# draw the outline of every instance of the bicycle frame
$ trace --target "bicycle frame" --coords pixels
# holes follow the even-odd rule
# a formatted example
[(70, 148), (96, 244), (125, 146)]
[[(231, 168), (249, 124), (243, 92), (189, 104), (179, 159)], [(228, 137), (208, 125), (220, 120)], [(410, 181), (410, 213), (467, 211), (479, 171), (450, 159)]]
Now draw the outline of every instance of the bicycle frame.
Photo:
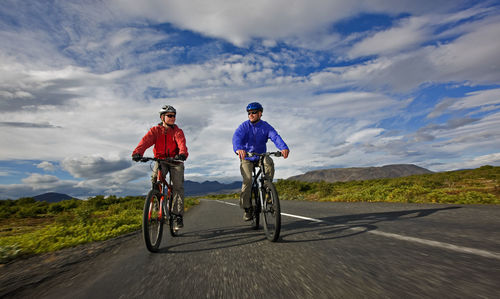
[[(253, 172), (253, 177), (252, 190), (254, 187), (258, 189), (258, 193), (260, 204), (259, 208), (263, 206), (263, 189), (264, 183), (267, 178), (266, 175), (266, 171), (264, 163), (264, 156), (260, 156), (256, 166), (254, 163)], [(255, 212), (259, 212), (261, 211), (257, 211)], [(256, 169), (259, 168), (258, 170)]]
[[(249, 156), (257, 156), (260, 158), (259, 159), (256, 163), (257, 165), (254, 164), (253, 170), (252, 187), (253, 189), (254, 186), (258, 188), (259, 192), (259, 196), (261, 203), (261, 207), (263, 203), (262, 189), (265, 184), (265, 182), (268, 178), (267, 177), (266, 170), (264, 162), (265, 157), (267, 156), (274, 155), (277, 157), (281, 156), (281, 152), (271, 152), (269, 153), (262, 154), (254, 153), (248, 153)], [(257, 171), (256, 167), (260, 169)]]
[(169, 182), (167, 182), (166, 178), (166, 174), (164, 175), (161, 169), (161, 162), (158, 170), (157, 185), (162, 195), (160, 201), (160, 202), (162, 209), (160, 209), (160, 219), (163, 219), (168, 215), (167, 212), (170, 208), (170, 204), (168, 200), (167, 200), (165, 205), (165, 198), (168, 199), (170, 198), (172, 190), (171, 182), (171, 178), (169, 176)]

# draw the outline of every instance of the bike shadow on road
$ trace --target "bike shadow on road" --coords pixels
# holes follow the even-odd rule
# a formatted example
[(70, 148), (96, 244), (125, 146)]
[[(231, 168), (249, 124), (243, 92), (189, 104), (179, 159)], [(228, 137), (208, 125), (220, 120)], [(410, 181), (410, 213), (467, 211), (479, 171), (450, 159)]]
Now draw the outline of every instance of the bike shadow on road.
[(191, 231), (187, 231), (181, 235), (175, 238), (175, 242), (170, 241), (169, 244), (159, 249), (158, 253), (187, 253), (207, 251), (226, 248), (242, 246), (248, 245), (254, 243), (260, 242), (266, 239), (261, 228), (257, 230), (253, 229), (248, 225), (244, 224), (245, 225), (221, 227), (210, 229)]
[(410, 219), (426, 217), (435, 213), (442, 211), (462, 208), (458, 206), (450, 206), (450, 207), (426, 209), (417, 209), (397, 211), (344, 215), (323, 217), (315, 219), (318, 221), (301, 220), (288, 222), (282, 226), (282, 233), (279, 242), (286, 243), (320, 241), (350, 237), (365, 233), (378, 228), (377, 224), (382, 222), (401, 221)]

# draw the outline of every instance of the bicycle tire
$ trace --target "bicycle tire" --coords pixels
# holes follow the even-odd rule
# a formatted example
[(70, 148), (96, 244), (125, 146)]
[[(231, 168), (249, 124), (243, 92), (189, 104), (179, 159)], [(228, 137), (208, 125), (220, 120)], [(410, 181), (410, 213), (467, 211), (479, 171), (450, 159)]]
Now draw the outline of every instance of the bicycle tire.
[(171, 211), (172, 207), (172, 200), (171, 196), (168, 200), (168, 208), (169, 210), (167, 216), (169, 227), (170, 234), (172, 237), (176, 237), (178, 235), (178, 231), (174, 229), (175, 223), (174, 224), (175, 218)]
[(161, 205), (160, 198), (161, 200), (161, 193), (156, 190), (151, 190), (148, 194), (146, 198), (143, 213), (143, 219), (142, 224), (143, 236), (147, 249), (151, 252), (157, 252), (159, 248), (162, 239), (163, 229), (163, 220), (160, 213)]
[(254, 187), (253, 186), (251, 194), (252, 212), (252, 228), (256, 230), (259, 229), (260, 221), (260, 210), (261, 212), (260, 205), (260, 201), (258, 193), (258, 188)]
[(267, 181), (264, 187), (264, 206), (262, 207), (263, 223), (264, 228), (266, 236), (269, 241), (274, 242), (278, 240), (280, 234), (281, 226), (281, 216), (280, 205), (277, 191), (273, 183)]

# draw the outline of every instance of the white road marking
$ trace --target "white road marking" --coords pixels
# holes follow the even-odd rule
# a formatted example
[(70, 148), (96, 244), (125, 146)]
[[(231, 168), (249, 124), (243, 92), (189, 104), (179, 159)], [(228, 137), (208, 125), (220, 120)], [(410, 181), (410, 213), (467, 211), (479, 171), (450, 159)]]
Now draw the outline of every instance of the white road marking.
[(225, 204), (234, 206), (238, 206), (238, 204), (236, 204), (224, 201), (218, 200), (214, 200), (217, 202)]
[(325, 222), (325, 221), (318, 219), (308, 217), (300, 216), (286, 213), (282, 213), (280, 214), (286, 216), (300, 219), (304, 220), (313, 221), (311, 222), (316, 222), (320, 223)]
[(412, 237), (391, 233), (389, 233), (377, 230), (372, 230), (367, 232), (368, 233), (401, 240), (417, 243), (430, 246), (451, 250), (458, 252), (472, 254), (484, 257), (491, 258), (500, 259), (500, 253), (493, 252), (479, 249), (455, 245), (447, 243), (436, 241), (418, 238)]
[[(473, 254), (479, 256), (490, 258), (500, 259), (500, 253), (493, 252), (479, 249), (455, 245), (447, 243), (436, 241), (407, 236), (391, 233), (384, 232), (379, 230), (368, 230), (367, 233), (369, 233), (385, 237), (411, 242), (444, 249), (450, 250), (463, 253)], [(323, 220), (302, 216), (285, 213), (281, 213), (281, 215), (319, 223), (330, 223)], [(239, 206), (236, 204), (219, 200), (215, 200), (218, 202), (234, 206)], [(348, 229), (357, 231), (361, 230), (365, 230), (365, 228), (357, 227), (353, 227)]]

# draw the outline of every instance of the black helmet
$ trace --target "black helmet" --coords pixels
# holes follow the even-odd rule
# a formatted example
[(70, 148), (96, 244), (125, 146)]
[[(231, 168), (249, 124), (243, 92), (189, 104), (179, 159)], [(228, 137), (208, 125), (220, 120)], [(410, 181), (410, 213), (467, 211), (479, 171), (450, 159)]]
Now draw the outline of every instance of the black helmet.
[(247, 105), (249, 106), (246, 107), (247, 113), (250, 110), (257, 110), (263, 112), (263, 108), (261, 104), (257, 102), (253, 102)]
[(159, 112), (160, 116), (165, 113), (170, 112), (176, 114), (176, 109), (172, 106), (168, 105), (164, 105), (160, 111)]

